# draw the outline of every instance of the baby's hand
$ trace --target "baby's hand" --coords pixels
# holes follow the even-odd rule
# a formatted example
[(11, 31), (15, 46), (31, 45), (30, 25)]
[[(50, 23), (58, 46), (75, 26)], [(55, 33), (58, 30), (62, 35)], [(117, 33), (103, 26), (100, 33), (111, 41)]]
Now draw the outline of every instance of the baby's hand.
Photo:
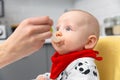
[(49, 76), (50, 78), (50, 73), (46, 73), (38, 75), (36, 79), (34, 80), (50, 80)]
[(34, 80), (46, 80), (48, 79), (44, 76), (39, 75), (40, 76), (36, 76), (38, 77)]

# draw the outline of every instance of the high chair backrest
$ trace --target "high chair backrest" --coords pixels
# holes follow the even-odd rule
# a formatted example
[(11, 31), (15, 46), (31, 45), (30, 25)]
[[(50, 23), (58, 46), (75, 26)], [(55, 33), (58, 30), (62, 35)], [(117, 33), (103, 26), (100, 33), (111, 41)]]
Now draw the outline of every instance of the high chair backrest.
[(120, 36), (107, 36), (105, 37), (101, 37), (98, 42), (95, 48), (95, 50), (99, 51), (99, 55), (103, 57), (103, 60), (101, 61), (96, 61), (96, 64), (98, 68), (100, 76), (100, 80), (120, 80)]

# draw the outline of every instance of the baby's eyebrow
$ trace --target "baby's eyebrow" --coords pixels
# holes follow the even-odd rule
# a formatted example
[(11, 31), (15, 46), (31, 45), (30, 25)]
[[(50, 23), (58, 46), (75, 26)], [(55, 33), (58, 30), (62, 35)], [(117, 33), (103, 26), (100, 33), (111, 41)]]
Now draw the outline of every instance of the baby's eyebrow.
[(71, 24), (67, 25), (65, 26), (68, 27), (68, 26), (72, 29), (74, 29), (74, 26), (73, 28), (74, 25), (69, 25)]

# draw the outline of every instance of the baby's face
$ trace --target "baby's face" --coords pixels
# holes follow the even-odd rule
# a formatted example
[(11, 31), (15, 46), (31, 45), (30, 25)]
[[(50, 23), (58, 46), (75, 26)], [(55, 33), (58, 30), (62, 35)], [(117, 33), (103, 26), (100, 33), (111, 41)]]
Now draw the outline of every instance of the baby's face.
[(76, 51), (83, 50), (86, 43), (89, 35), (88, 36), (88, 32), (89, 28), (88, 30), (87, 27), (84, 21), (84, 16), (77, 12), (66, 12), (68, 13), (64, 13), (58, 20), (58, 22), (56, 26), (57, 32), (55, 34), (56, 38), (60, 39), (56, 41), (52, 41), (52, 44), (56, 51), (60, 53), (60, 54), (64, 54), (68, 53), (72, 51)]

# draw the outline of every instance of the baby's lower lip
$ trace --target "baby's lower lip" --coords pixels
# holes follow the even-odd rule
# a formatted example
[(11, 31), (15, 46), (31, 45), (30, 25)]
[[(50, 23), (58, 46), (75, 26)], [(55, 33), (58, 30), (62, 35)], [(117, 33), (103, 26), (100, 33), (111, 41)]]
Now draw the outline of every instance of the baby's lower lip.
[(51, 38), (53, 42), (57, 43), (61, 42), (61, 41), (60, 37), (52, 36), (52, 38)]
[(53, 40), (54, 44), (60, 44), (62, 42), (58, 41), (60, 42), (54, 42)]

